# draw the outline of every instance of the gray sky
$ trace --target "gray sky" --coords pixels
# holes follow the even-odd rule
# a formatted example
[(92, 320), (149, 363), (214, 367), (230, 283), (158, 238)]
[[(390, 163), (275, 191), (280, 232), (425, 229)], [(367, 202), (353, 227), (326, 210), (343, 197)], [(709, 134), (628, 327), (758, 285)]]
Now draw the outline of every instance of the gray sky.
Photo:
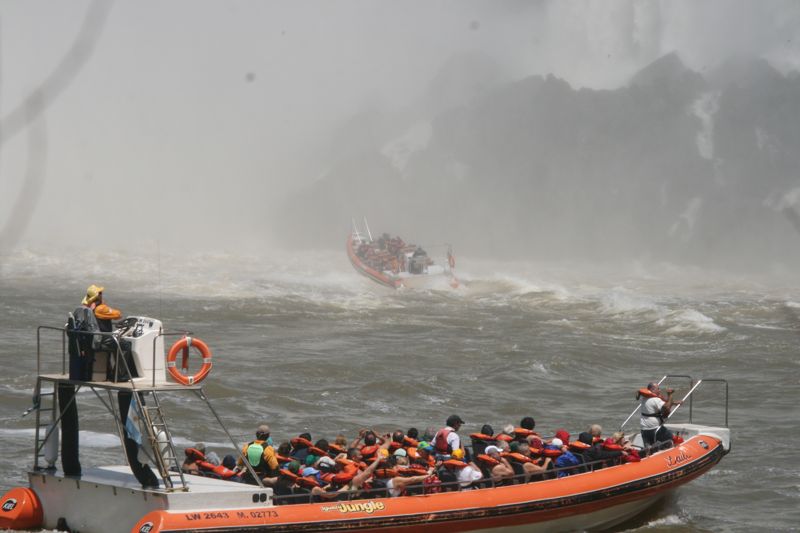
[[(793, 1), (537, 1), (468, 0), (168, 1), (116, 1), (110, 9), (91, 56), (64, 90), (51, 97), (36, 141), (30, 141), (31, 128), (7, 140), (0, 152), (0, 230), (22, 192), (26, 176), (38, 172), (41, 178), (20, 237), (22, 244), (61, 239), (81, 220), (98, 221), (81, 230), (84, 238), (112, 242), (127, 228), (138, 227), (143, 239), (237, 242), (261, 239), (265, 232), (263, 212), (293, 189), (314, 179), (325, 167), (324, 150), (333, 126), (367, 104), (398, 110), (417, 100), (444, 61), (458, 51), (479, 50), (498, 61), (509, 79), (552, 72), (576, 86), (611, 88), (624, 84), (633, 72), (665, 53), (676, 50), (691, 68), (705, 69), (729, 55), (763, 55), (783, 70), (800, 67), (800, 3)], [(0, 9), (0, 114), (5, 118), (54, 71), (77, 36), (90, 3), (1, 0)], [(38, 144), (45, 162), (31, 169), (28, 157)]]

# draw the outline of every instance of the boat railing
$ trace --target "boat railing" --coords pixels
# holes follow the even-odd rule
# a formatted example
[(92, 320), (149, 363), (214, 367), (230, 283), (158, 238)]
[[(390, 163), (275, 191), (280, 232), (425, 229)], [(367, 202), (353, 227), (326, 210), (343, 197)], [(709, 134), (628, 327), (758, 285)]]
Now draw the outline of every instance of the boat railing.
[[(96, 353), (109, 353), (109, 357), (114, 355), (116, 363), (112, 381), (119, 382), (122, 370), (119, 364), (123, 365), (127, 376), (132, 377), (134, 374), (128, 364), (128, 360), (124, 356), (125, 352), (120, 342), (120, 331), (104, 332), (98, 331), (90, 332), (82, 330), (71, 330), (65, 327), (37, 326), (37, 348), (36, 365), (37, 375), (42, 375), (42, 331), (58, 332), (61, 337), (61, 374), (67, 374), (67, 341), (69, 332), (76, 335), (90, 336), (94, 338), (99, 336), (110, 340), (113, 344), (113, 350), (102, 349), (96, 350)], [(152, 368), (156, 369), (157, 358), (165, 356), (156, 349), (159, 338), (170, 337), (182, 337), (194, 335), (191, 331), (161, 331), (153, 337), (152, 356)], [(152, 372), (150, 386), (156, 387), (156, 373)], [(131, 385), (134, 390), (136, 385), (132, 380)]]
[[(128, 382), (125, 387), (133, 393), (142, 394), (144, 389), (138, 388), (131, 369), (128, 365), (120, 339), (119, 331), (109, 332), (91, 332), (71, 330), (65, 327), (39, 326), (37, 330), (37, 360), (36, 364), (38, 380), (31, 410), (39, 410), (41, 405), (40, 401), (43, 358), (42, 339), (44, 332), (58, 332), (61, 337), (61, 376), (50, 376), (46, 378), (57, 383), (64, 381), (78, 384), (78, 388), (84, 383), (89, 386), (115, 420), (120, 438), (124, 443), (124, 437), (120, 415), (114, 407), (110, 397), (107, 402), (102, 399), (95, 388), (111, 390), (122, 390), (117, 384), (119, 381)], [(112, 381), (107, 380), (84, 382), (80, 380), (66, 379), (62, 376), (68, 376), (67, 359), (68, 352), (67, 346), (68, 332), (80, 335), (102, 336), (113, 340), (116, 356), (115, 374)], [(262, 482), (244, 456), (240, 447), (229, 431), (200, 386), (168, 387), (170, 393), (185, 390), (194, 392), (206, 405), (238, 453), (239, 457), (259, 486), (264, 487)], [(37, 433), (34, 457), (34, 467), (38, 470), (38, 458), (46, 442), (62, 420), (60, 409), (54, 415), (51, 426), (43, 438), (39, 438), (39, 426), (37, 417)], [(165, 440), (160, 440), (152, 424), (147, 424), (147, 433), (153, 444), (154, 452), (162, 455), (158, 448), (168, 446), (170, 458), (176, 458), (174, 444), (170, 436)], [(158, 338), (193, 335), (188, 331), (172, 332), (160, 330), (153, 340), (152, 369), (156, 368), (157, 357), (165, 356), (157, 348)], [(156, 373), (153, 369), (150, 392), (158, 406), (156, 392), (161, 384), (156, 382)], [(119, 362), (123, 365), (128, 379), (119, 380), (122, 371)], [(162, 476), (167, 487), (171, 488), (171, 482), (168, 476)], [(159, 424), (167, 434), (166, 419)], [(185, 490), (186, 486), (181, 472), (181, 490)], [(160, 417), (164, 416), (159, 405), (157, 410)], [(74, 396), (69, 402), (75, 402)], [(155, 457), (148, 457), (153, 462)], [(107, 350), (97, 350), (102, 353)]]
[(68, 374), (67, 369), (67, 342), (68, 334), (72, 333), (76, 335), (90, 336), (93, 338), (97, 336), (111, 339), (115, 348), (112, 352), (102, 349), (95, 352), (114, 354), (116, 360), (114, 382), (119, 379), (120, 373), (119, 362), (123, 363), (128, 376), (132, 376), (131, 370), (128, 366), (127, 361), (123, 356), (124, 353), (119, 341), (119, 336), (117, 332), (103, 332), (99, 331), (91, 332), (80, 330), (71, 330), (65, 327), (41, 326), (37, 326), (37, 345), (36, 366), (37, 376), (42, 374), (42, 331), (48, 331), (59, 332), (61, 337), (61, 374)]
[[(684, 406), (688, 404), (688, 423), (694, 423), (694, 394), (700, 387), (704, 383), (716, 383), (724, 385), (724, 427), (728, 428), (729, 388), (727, 380), (718, 378), (704, 378), (695, 381), (693, 377), (688, 375), (670, 374), (666, 374), (656, 383), (660, 386), (669, 380), (671, 381), (680, 380), (678, 381), (688, 380), (688, 391), (679, 401), (666, 418), (665, 422), (670, 419)], [(640, 406), (637, 406), (620, 426), (620, 431), (640, 410)]]
[[(539, 482), (558, 478), (559, 473), (565, 473), (573, 475), (591, 472), (608, 467), (617, 466), (621, 462), (607, 459), (602, 459), (568, 466), (548, 468), (545, 472), (530, 474), (517, 474), (512, 477), (497, 481), (491, 478), (483, 478), (463, 487), (461, 481), (441, 481), (430, 484), (420, 483), (409, 485), (406, 489), (410, 496), (428, 494), (436, 492), (452, 492), (473, 490)], [(312, 495), (311, 491), (300, 493), (274, 495), (273, 500), (276, 505), (314, 502), (315, 503), (324, 503), (328, 502), (332, 504), (343, 501), (347, 501), (389, 497), (387, 487), (373, 487), (367, 489), (361, 488), (344, 491), (337, 491), (335, 498), (329, 499)]]

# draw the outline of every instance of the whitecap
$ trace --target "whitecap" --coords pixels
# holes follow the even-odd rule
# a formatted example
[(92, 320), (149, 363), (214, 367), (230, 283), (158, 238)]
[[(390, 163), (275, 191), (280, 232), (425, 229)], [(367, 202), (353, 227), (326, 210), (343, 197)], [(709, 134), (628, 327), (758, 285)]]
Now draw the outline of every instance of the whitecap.
[(671, 313), (666, 317), (657, 321), (661, 325), (672, 325), (666, 329), (665, 333), (670, 334), (697, 333), (719, 333), (727, 330), (726, 328), (716, 324), (713, 319), (694, 309), (683, 309)]

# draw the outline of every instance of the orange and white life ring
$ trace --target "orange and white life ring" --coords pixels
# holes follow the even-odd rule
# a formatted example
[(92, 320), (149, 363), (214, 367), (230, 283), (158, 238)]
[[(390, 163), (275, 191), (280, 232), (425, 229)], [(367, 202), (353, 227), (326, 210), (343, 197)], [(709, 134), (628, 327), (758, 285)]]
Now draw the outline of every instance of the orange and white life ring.
[[(202, 382), (210, 372), (212, 367), (211, 356), (211, 352), (209, 348), (202, 340), (186, 336), (174, 343), (170, 349), (167, 356), (167, 369), (174, 380), (184, 385), (193, 385)], [(183, 354), (182, 363), (182, 369), (188, 369), (188, 356), (190, 347), (196, 347), (202, 356), (203, 363), (199, 371), (192, 376), (183, 375), (176, 365), (176, 359), (180, 350)]]

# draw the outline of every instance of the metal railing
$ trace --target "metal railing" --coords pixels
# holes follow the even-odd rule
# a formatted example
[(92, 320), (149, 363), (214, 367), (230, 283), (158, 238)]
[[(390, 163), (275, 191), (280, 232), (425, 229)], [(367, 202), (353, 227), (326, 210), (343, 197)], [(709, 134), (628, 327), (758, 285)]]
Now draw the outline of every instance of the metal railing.
[[(549, 468), (542, 472), (517, 474), (511, 477), (500, 480), (494, 480), (489, 476), (472, 482), (467, 486), (462, 486), (462, 481), (442, 481), (433, 484), (417, 483), (406, 487), (405, 491), (412, 491), (411, 496), (432, 494), (438, 492), (448, 492), (467, 491), (506, 486), (539, 482), (557, 479), (560, 472), (569, 472), (568, 476), (591, 472), (602, 468), (616, 466), (621, 463), (619, 459), (602, 459), (570, 466)], [(388, 489), (384, 487), (371, 487), (346, 490), (337, 490), (326, 494), (335, 496), (331, 498), (312, 494), (309, 488), (307, 493), (280, 494), (274, 494), (273, 500), (276, 505), (287, 505), (312, 502), (317, 503), (360, 500), (374, 498), (384, 498), (389, 497)], [(486, 476), (486, 472), (481, 468), (482, 475)]]
[[(694, 415), (693, 401), (694, 399), (694, 392), (705, 382), (724, 383), (724, 411), (725, 427), (728, 427), (729, 388), (727, 380), (718, 378), (706, 378), (695, 381), (692, 376), (684, 375), (666, 374), (657, 383), (660, 387), (666, 380), (683, 379), (689, 379), (689, 390), (674, 407), (664, 419), (665, 422), (671, 418), (680, 408), (688, 402), (689, 416), (689, 423), (693, 423)], [(637, 406), (619, 427), (620, 431), (640, 410), (641, 406)]]

